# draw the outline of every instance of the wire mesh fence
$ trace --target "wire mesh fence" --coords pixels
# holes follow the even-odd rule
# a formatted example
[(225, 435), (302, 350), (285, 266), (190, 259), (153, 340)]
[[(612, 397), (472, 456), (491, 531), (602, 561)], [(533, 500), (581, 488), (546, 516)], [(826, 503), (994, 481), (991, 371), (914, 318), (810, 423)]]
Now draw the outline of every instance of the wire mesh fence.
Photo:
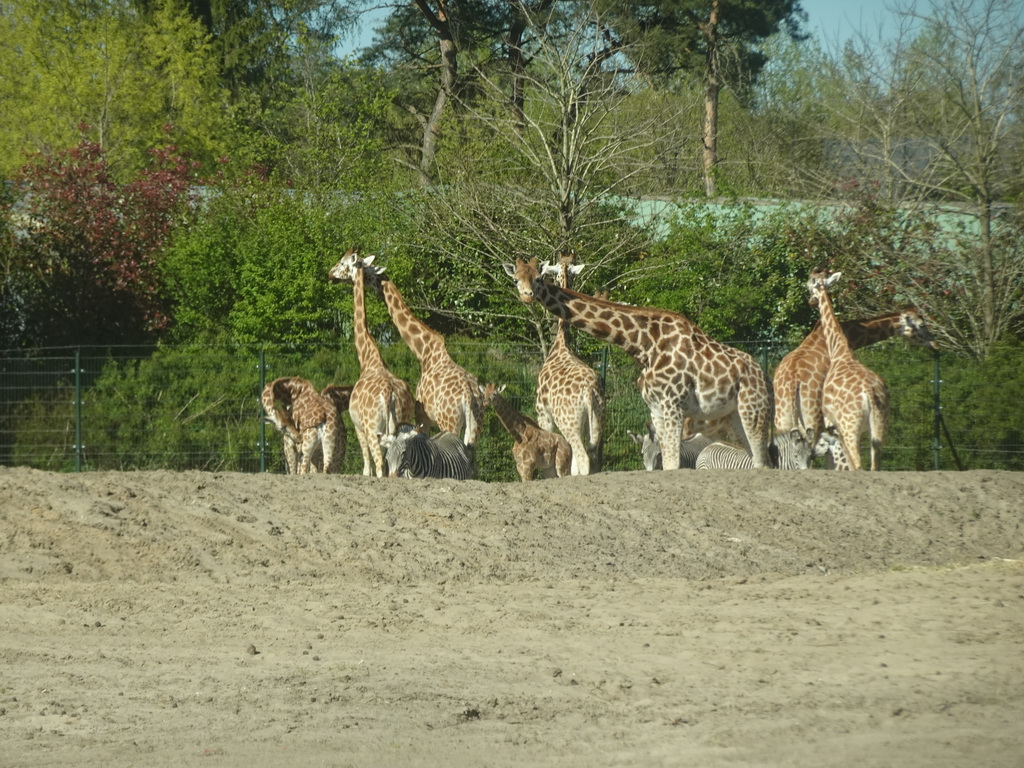
[[(284, 472), (280, 436), (264, 422), (259, 396), (265, 383), (282, 376), (303, 376), (320, 388), (329, 384), (353, 384), (358, 377), (359, 366), (351, 348), (283, 349), (264, 346), (159, 346), (155, 348), (49, 349), (0, 353), (0, 463), (60, 471), (158, 469), (191, 469), (254, 472)], [(946, 355), (892, 341), (859, 351), (859, 358), (885, 378), (890, 387), (892, 411), (883, 467), (892, 470), (966, 469), (1024, 469), (1024, 350), (1016, 346), (999, 347), (983, 363)], [(603, 472), (642, 469), (639, 450), (626, 431), (642, 431), (649, 414), (635, 386), (637, 367), (616, 348), (598, 348), (589, 359), (604, 380), (607, 404), (601, 456)], [(505, 397), (522, 412), (533, 415), (534, 388), (543, 358), (536, 348), (451, 339), (447, 344), (452, 357), (482, 381), (506, 384)], [(517, 480), (510, 438), (492, 412), (487, 414), (477, 447), (479, 478), (489, 481)], [(414, 386), (419, 374), (419, 363), (402, 343), (380, 347), (387, 366)], [(770, 375), (788, 348), (734, 342), (755, 356)], [(349, 441), (341, 472), (362, 473), (362, 458), (346, 415)]]

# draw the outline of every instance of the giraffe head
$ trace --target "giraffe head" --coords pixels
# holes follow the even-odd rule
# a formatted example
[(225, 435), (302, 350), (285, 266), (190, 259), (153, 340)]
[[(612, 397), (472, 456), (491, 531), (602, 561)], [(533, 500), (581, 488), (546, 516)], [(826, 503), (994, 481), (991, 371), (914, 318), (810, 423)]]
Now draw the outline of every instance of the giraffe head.
[(927, 328), (921, 315), (915, 307), (908, 307), (901, 310), (899, 319), (898, 334), (911, 343), (928, 347), (932, 349), (938, 349), (938, 342)]
[(572, 288), (573, 279), (582, 271), (584, 265), (573, 264), (574, 255), (571, 254), (567, 256), (563, 255), (555, 265), (545, 261), (539, 268), (540, 278), (551, 278), (556, 284), (564, 288)]
[(371, 255), (364, 258), (360, 256), (357, 248), (350, 248), (329, 272), (329, 278), (332, 283), (339, 283), (341, 282), (354, 283), (356, 275), (356, 270), (361, 268), (366, 265), (372, 263), (375, 256)]
[(505, 271), (517, 284), (520, 300), (525, 303), (531, 303), (534, 298), (534, 283), (542, 278), (539, 271), (536, 258), (526, 261), (517, 257), (514, 265), (508, 264), (502, 265)]
[(825, 292), (838, 281), (842, 274), (841, 272), (832, 273), (827, 268), (818, 268), (811, 271), (806, 285), (809, 292), (809, 303), (813, 306), (817, 306), (821, 293)]
[(507, 385), (503, 385), (499, 386), (493, 382), (489, 384), (479, 386), (482, 404), (485, 409), (491, 405), (495, 395), (502, 393), (505, 389)]

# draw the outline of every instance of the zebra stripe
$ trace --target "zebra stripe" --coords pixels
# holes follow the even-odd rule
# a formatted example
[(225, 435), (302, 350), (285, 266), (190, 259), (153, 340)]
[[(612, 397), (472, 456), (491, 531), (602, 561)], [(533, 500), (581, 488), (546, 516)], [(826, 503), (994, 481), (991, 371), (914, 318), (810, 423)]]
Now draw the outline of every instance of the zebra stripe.
[(446, 478), (463, 480), (472, 478), (474, 473), (469, 451), (457, 435), (450, 432), (443, 432), (431, 437), (414, 429), (411, 425), (402, 424), (396, 435), (382, 439), (386, 452), (386, 458), (390, 476), (408, 478)]
[[(796, 429), (792, 432), (776, 435), (769, 446), (769, 458), (772, 467), (789, 470), (809, 469), (813, 453), (806, 440)], [(753, 469), (753, 457), (746, 451), (738, 447), (715, 441), (703, 449), (696, 460), (696, 469)]]

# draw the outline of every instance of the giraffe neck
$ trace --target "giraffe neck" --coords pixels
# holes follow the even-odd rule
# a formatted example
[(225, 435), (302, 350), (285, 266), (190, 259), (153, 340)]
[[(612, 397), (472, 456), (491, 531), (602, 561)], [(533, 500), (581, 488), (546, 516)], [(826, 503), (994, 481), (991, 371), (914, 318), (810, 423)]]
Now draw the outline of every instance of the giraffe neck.
[(569, 325), (564, 319), (559, 319), (556, 333), (552, 345), (552, 351), (557, 350), (563, 352), (571, 350), (570, 343)]
[(548, 284), (542, 281), (535, 281), (533, 285), (535, 299), (562, 321), (566, 322), (597, 338), (604, 340), (624, 350), (644, 366), (650, 344), (645, 344), (646, 336), (639, 321), (643, 319), (643, 325), (647, 325), (648, 313), (641, 308), (628, 307)]
[(818, 304), (821, 320), (821, 325), (830, 359), (836, 361), (852, 354), (851, 350), (843, 330), (834, 313), (834, 309), (827, 289), (822, 286), (817, 289)]
[(380, 282), (384, 299), (392, 319), (404, 341), (424, 367), (440, 353), (447, 354), (443, 337), (420, 320), (411, 312), (397, 288), (391, 281), (385, 278)]
[(841, 325), (851, 349), (858, 349), (892, 337), (900, 332), (902, 312), (894, 312), (872, 318), (842, 322)]
[(355, 346), (360, 367), (363, 371), (385, 367), (378, 348), (369, 332), (365, 309), (365, 280), (363, 268), (359, 268), (353, 284), (354, 323)]
[(512, 435), (515, 442), (520, 442), (525, 438), (530, 421), (499, 394), (494, 393), (492, 404), (499, 419), (507, 431)]

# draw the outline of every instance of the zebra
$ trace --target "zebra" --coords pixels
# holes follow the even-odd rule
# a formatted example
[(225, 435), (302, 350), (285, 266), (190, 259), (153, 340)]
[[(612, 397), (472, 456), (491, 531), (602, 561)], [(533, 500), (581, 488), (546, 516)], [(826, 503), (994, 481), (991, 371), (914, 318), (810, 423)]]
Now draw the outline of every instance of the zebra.
[[(640, 435), (627, 430), (628, 435), (641, 446), (641, 452), (644, 466), (647, 471), (662, 470), (662, 456), (660, 446), (652, 424), (648, 421), (646, 434)], [(702, 433), (698, 433), (681, 441), (680, 460), (680, 469), (694, 469), (697, 458), (701, 451), (713, 441)]]
[[(790, 432), (777, 435), (773, 438), (769, 446), (769, 460), (773, 468), (792, 470), (809, 469), (811, 460), (816, 456), (816, 450), (811, 448), (806, 439), (797, 428)], [(702, 450), (696, 461), (696, 469), (753, 469), (752, 456), (744, 449), (721, 442), (714, 442)]]
[(400, 424), (395, 435), (385, 435), (381, 437), (381, 444), (385, 451), (390, 477), (417, 478), (447, 478), (463, 480), (473, 477), (473, 463), (469, 451), (458, 435), (450, 432), (442, 432), (432, 437), (418, 431), (411, 424)]

